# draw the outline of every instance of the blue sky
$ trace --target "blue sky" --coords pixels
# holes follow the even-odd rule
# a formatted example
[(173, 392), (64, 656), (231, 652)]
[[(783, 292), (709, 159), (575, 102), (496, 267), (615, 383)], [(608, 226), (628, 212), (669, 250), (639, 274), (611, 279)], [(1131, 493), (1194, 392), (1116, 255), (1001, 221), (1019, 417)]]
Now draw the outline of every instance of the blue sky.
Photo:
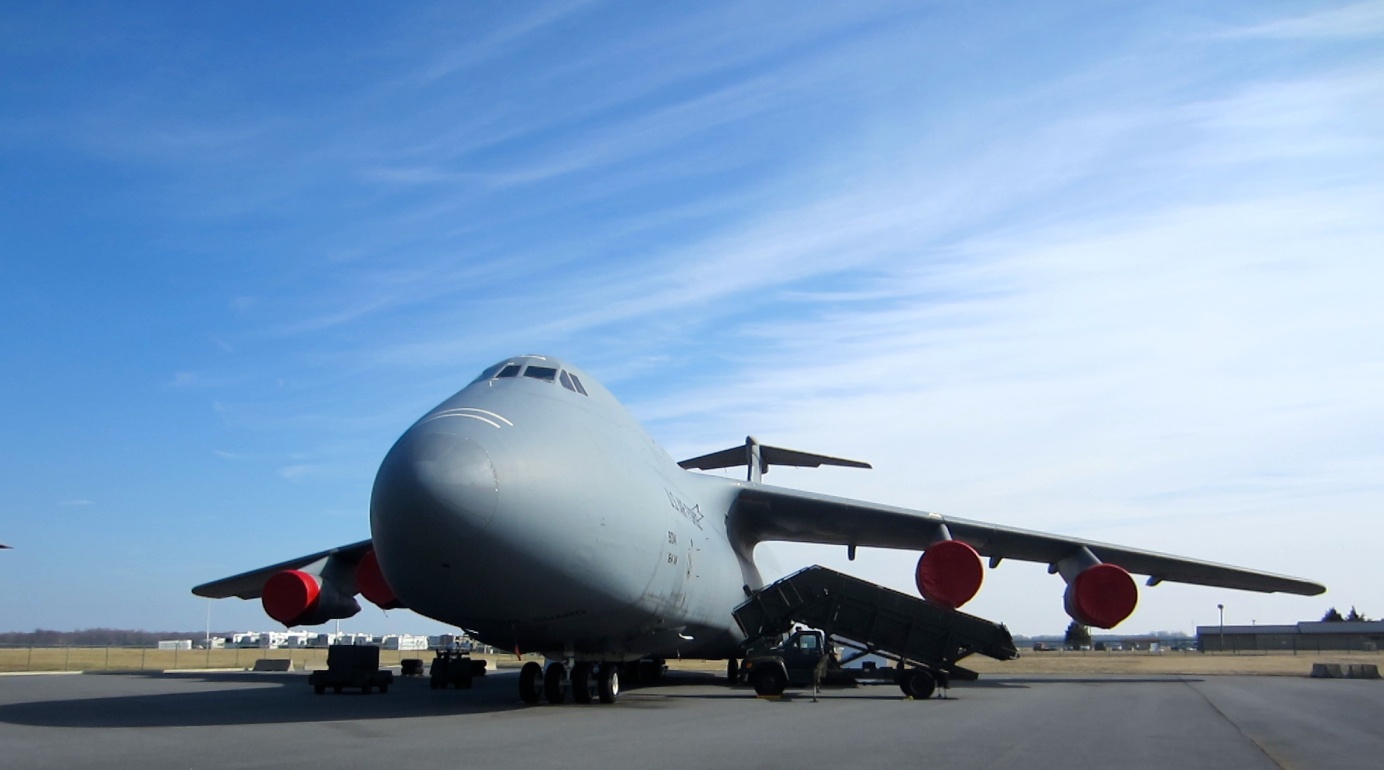
[[(877, 470), (774, 471), (768, 481), (1279, 571), (1325, 581), (1325, 598), (1270, 597), (1174, 585), (1147, 590), (1125, 630), (1190, 629), (1225, 603), (1227, 623), (1315, 619), (1331, 604), (1384, 615), (1384, 581), (1374, 541), (1384, 492), (1384, 3), (656, 3), (436, 4), (20, 4), (0, 17), (0, 520), (0, 630), (89, 627), (201, 628), (207, 607), (187, 590), (206, 580), (368, 535), (368, 490), (383, 452), (414, 418), (504, 355), (537, 351), (571, 359), (610, 386), (676, 458), (723, 448), (753, 433), (766, 442), (870, 460)], [(1027, 634), (1062, 630), (1061, 583), (1038, 566), (1004, 564), (969, 608)], [(849, 572), (907, 589), (915, 554), (865, 552)], [(367, 609), (349, 624), (378, 633), (438, 628), (407, 613)], [(269, 628), (257, 604), (228, 600), (211, 608), (216, 628)], [(847, 567), (841, 549), (777, 546), (770, 555), (786, 569), (812, 562)]]

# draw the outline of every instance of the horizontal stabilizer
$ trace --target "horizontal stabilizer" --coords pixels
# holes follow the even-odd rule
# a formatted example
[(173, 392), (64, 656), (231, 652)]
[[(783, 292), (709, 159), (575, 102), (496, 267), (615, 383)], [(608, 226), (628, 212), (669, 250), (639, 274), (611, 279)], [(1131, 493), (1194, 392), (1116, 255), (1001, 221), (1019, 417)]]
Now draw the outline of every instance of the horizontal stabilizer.
[(752, 437), (747, 437), (745, 444), (682, 461), (678, 464), (684, 469), (709, 470), (743, 466), (750, 467), (750, 480), (758, 482), (758, 475), (766, 473), (771, 465), (798, 467), (819, 467), (825, 465), (870, 469), (872, 466), (864, 462), (764, 445)]

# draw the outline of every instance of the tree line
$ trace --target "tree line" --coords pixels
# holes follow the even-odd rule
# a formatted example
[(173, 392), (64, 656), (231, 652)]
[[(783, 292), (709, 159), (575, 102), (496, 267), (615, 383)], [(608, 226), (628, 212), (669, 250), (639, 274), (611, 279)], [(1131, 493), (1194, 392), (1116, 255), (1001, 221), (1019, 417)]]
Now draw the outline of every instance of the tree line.
[(1348, 615), (1344, 616), (1334, 607), (1330, 608), (1322, 618), (1322, 622), (1370, 622), (1370, 619), (1364, 615), (1357, 612), (1356, 608), (1352, 606)]
[[(65, 631), (40, 629), (30, 632), (0, 632), (0, 645), (8, 646), (59, 647), (71, 646), (78, 647), (104, 647), (151, 646), (161, 640), (178, 639), (203, 639), (206, 635), (206, 630), (171, 632), (100, 628)], [(225, 636), (226, 632), (215, 632), (212, 636)]]

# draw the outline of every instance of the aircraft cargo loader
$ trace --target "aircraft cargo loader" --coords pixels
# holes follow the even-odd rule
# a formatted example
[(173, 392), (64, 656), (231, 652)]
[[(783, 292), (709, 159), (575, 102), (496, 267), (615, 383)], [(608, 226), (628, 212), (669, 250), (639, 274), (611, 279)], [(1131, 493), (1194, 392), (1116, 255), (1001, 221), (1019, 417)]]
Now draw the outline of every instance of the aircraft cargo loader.
[[(950, 678), (973, 680), (978, 676), (957, 662), (976, 652), (1001, 661), (1019, 657), (1009, 631), (1001, 624), (937, 605), (821, 566), (811, 566), (762, 588), (732, 612), (752, 647), (787, 633), (798, 623), (822, 630), (825, 639), (810, 669), (814, 686), (837, 667), (829, 662), (828, 644), (839, 644), (856, 651), (845, 663), (870, 653), (896, 661), (894, 679), (906, 695), (920, 699), (931, 697), (939, 682), (945, 685)], [(746, 658), (749, 679), (760, 695), (780, 695), (791, 681), (800, 680), (807, 665), (797, 651), (781, 646)], [(800, 633), (787, 644), (803, 638)]]

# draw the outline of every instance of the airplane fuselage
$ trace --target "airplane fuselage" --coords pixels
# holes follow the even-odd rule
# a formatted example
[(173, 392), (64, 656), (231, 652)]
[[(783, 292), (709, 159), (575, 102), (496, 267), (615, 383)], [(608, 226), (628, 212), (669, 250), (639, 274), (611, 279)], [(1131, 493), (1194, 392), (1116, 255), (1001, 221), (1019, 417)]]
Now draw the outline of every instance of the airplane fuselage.
[(762, 581), (749, 556), (753, 546), (733, 543), (725, 521), (741, 483), (682, 470), (615, 399), (592, 379), (549, 359), (522, 357), (506, 362), (536, 369), (555, 368), (554, 376), (497, 375), (496, 367), (428, 413), (401, 436), (380, 466), (371, 500), (372, 539), (385, 578), (404, 605), (426, 616), (465, 628), (489, 645), (553, 655), (636, 658), (649, 653), (731, 658), (743, 637), (728, 612)]

